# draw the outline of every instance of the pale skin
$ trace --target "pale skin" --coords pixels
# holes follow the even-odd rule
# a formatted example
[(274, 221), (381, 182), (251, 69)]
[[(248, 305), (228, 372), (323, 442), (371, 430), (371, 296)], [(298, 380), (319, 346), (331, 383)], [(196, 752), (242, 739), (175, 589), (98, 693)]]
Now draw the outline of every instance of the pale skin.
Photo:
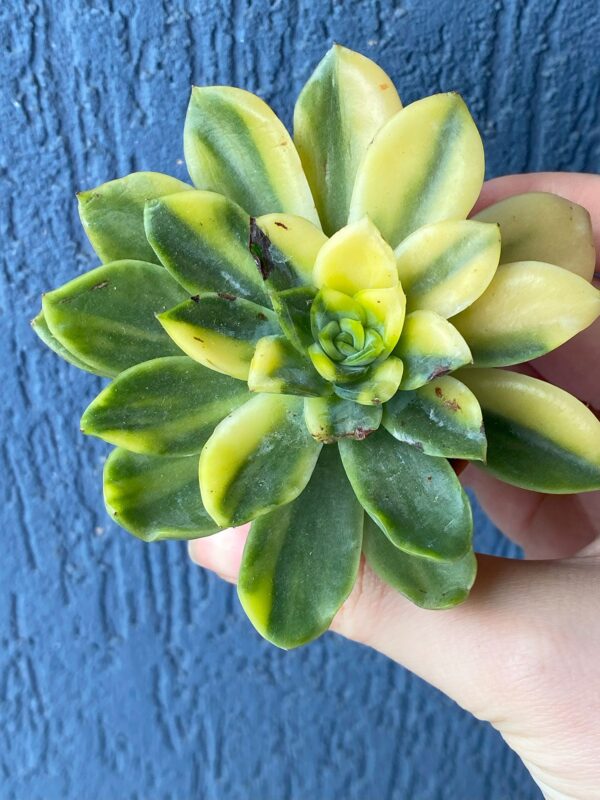
[[(460, 478), (473, 489), (487, 514), (506, 535), (523, 547), (526, 561), (480, 555), (477, 582), (466, 603), (447, 611), (423, 611), (380, 581), (363, 562), (354, 590), (333, 621), (331, 630), (378, 650), (437, 687), (478, 718), (489, 721), (520, 756), (548, 800), (596, 800), (600, 795), (600, 491), (579, 495), (541, 495), (506, 485), (469, 465)], [(598, 409), (600, 402), (600, 321), (533, 365), (537, 373)], [(600, 254), (600, 176), (560, 173), (538, 173), (499, 178), (485, 183), (477, 210), (508, 196), (528, 191), (552, 191), (586, 207), (592, 216), (597, 250)], [(231, 581), (236, 581), (248, 525), (189, 543), (191, 560)], [(595, 284), (600, 285), (597, 265)]]

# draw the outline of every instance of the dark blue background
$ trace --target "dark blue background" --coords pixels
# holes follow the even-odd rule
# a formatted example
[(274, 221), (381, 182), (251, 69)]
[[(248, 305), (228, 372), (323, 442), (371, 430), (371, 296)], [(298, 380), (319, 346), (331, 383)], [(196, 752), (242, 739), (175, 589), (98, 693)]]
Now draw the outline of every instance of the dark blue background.
[[(102, 511), (101, 470), (107, 448), (78, 434), (78, 417), (101, 383), (61, 362), (37, 342), (27, 323), (39, 307), (39, 295), (97, 263), (78, 223), (74, 192), (136, 169), (158, 169), (184, 178), (182, 126), (191, 83), (232, 83), (261, 93), (289, 123), (295, 96), (324, 50), (335, 40), (375, 57), (394, 78), (405, 102), (439, 90), (458, 89), (468, 102), (485, 138), (489, 176), (512, 171), (596, 168), (600, 137), (597, 0), (448, 0), (268, 1), (100, 0), (5, 0), (0, 11), (1, 250), (0, 323), (2, 462), (0, 592), (0, 797), (4, 800), (104, 800), (188, 798), (207, 800), (529, 800), (540, 796), (523, 767), (490, 727), (474, 720), (434, 690), (379, 655), (330, 635), (299, 651), (285, 655), (261, 641), (243, 617), (232, 589), (189, 565), (182, 543), (143, 545), (112, 525)], [(484, 549), (513, 554), (517, 552), (479, 515), (477, 536)]]

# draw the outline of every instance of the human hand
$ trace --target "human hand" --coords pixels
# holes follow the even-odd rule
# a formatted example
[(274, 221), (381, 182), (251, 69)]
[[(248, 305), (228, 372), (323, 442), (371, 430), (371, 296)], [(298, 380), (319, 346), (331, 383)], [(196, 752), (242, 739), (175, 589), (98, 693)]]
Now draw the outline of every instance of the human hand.
[[(489, 721), (521, 757), (548, 800), (596, 800), (600, 795), (600, 542), (600, 492), (577, 495), (543, 495), (506, 485), (469, 465), (460, 478), (474, 489), (488, 515), (509, 537), (523, 546), (527, 560), (521, 561), (480, 555), (477, 582), (465, 604), (445, 611), (429, 611), (418, 608), (378, 579), (363, 562), (354, 590), (334, 620), (333, 631), (379, 650), (436, 686), (480, 719)], [(600, 321), (563, 346), (524, 368), (561, 386), (593, 407), (600, 401)], [(592, 216), (598, 253), (600, 249), (600, 176), (542, 173), (501, 178), (486, 183), (477, 208), (482, 208), (507, 196), (527, 191), (552, 191), (585, 206)], [(235, 583), (249, 525), (190, 543), (190, 557), (196, 562)]]

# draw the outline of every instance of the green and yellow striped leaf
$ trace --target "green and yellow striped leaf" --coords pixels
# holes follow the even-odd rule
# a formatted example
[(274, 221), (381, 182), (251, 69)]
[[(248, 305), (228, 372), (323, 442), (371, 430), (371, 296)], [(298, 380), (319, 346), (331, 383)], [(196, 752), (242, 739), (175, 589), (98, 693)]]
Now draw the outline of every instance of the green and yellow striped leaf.
[(484, 175), (484, 155), (480, 135), (462, 98), (454, 93), (434, 95), (414, 102), (396, 114), (379, 130), (359, 167), (352, 196), (349, 219), (352, 223), (367, 214), (391, 246), (395, 247), (415, 230), (425, 224), (454, 219), (465, 219), (480, 193)]
[(158, 320), (173, 341), (190, 357), (209, 368), (241, 380), (247, 379), (256, 344), (261, 338), (278, 332), (277, 318), (271, 310), (239, 297), (222, 292), (217, 294), (208, 293), (191, 298), (159, 315)]
[(600, 314), (600, 292), (583, 278), (559, 267), (541, 262), (525, 261), (500, 266), (489, 287), (475, 303), (452, 320), (469, 345), (476, 367), (504, 366), (524, 362), (542, 355), (556, 348), (590, 325)]
[(253, 216), (276, 212), (290, 213), (303, 217), (318, 225), (319, 221), (312, 196), (297, 152), (285, 127), (265, 102), (254, 94), (241, 89), (223, 86), (193, 87), (184, 127), (184, 150), (187, 167), (193, 182), (198, 188), (223, 193)]
[(255, 397), (225, 418), (217, 427), (204, 447), (200, 459), (199, 477), (204, 506), (213, 519), (223, 527), (242, 524), (295, 499), (305, 487), (314, 469), (321, 447), (310, 435), (304, 421), (302, 398), (283, 395), (262, 394)]
[(258, 341), (251, 363), (248, 378), (248, 387), (253, 392), (260, 392), (299, 395), (309, 397), (316, 397), (332, 394), (332, 386), (320, 376), (306, 356), (302, 356), (284, 336), (266, 336)]
[(292, 288), (311, 284), (313, 268), (318, 252), (328, 240), (320, 229), (307, 220), (297, 216), (286, 214), (269, 214), (250, 220), (249, 248), (255, 260), (268, 292), (288, 290)]
[(407, 296), (407, 307), (410, 312), (418, 309), (436, 312), (446, 319), (466, 308), (484, 292), (495, 274), (500, 256), (500, 234), (498, 226), (469, 220), (450, 220), (423, 226), (406, 238), (395, 251), (401, 284)]
[(339, 397), (363, 405), (372, 406), (378, 406), (390, 400), (396, 393), (400, 387), (403, 374), (403, 362), (398, 358), (391, 356), (383, 361), (372, 365), (365, 370), (363, 377), (358, 380), (334, 385), (334, 391)]
[(486, 469), (505, 482), (540, 492), (561, 494), (600, 490), (600, 422), (592, 412), (578, 400), (560, 388), (528, 376), (506, 370), (490, 369), (470, 369), (461, 371), (459, 377), (475, 394), (482, 408), (488, 446)]
[(253, 523), (245, 546), (238, 583), (238, 594), (245, 612), (260, 634), (275, 645), (287, 649), (309, 642), (327, 630), (334, 616), (353, 588), (359, 567), (362, 536), (363, 512), (345, 476), (336, 447), (325, 447), (322, 452), (308, 485), (296, 500), (269, 513)]
[(364, 154), (378, 130), (403, 106), (390, 78), (377, 64), (360, 54), (335, 44), (318, 65), (299, 95), (294, 112), (294, 139), (313, 193), (324, 231), (330, 235), (346, 224), (355, 177)]
[(384, 406), (383, 426), (397, 439), (417, 447), (429, 455), (472, 460), (485, 460), (486, 442), (481, 409), (475, 396), (465, 385), (451, 376), (442, 376), (413, 391), (400, 391)]
[(326, 444), (330, 444), (345, 438), (352, 438), (360, 441), (379, 428), (382, 417), (382, 406), (364, 405), (337, 397), (321, 397), (319, 398), (306, 398), (304, 405), (304, 414), (307, 427), (312, 436), (319, 442)]
[(322, 247), (318, 252), (313, 272), (313, 284), (320, 289), (327, 288), (351, 296), (364, 289), (380, 289), (398, 286), (398, 273), (394, 253), (377, 229), (368, 218), (365, 217), (334, 234)]
[(181, 351), (162, 329), (154, 316), (185, 298), (185, 292), (161, 266), (140, 261), (123, 260), (99, 267), (78, 277), (59, 288), (43, 296), (43, 310), (45, 319), (52, 335), (67, 350), (99, 374), (113, 376), (133, 365), (161, 356), (180, 355)]
[(266, 300), (262, 277), (248, 248), (249, 236), (249, 217), (240, 207), (223, 196), (212, 192), (192, 191), (163, 198), (147, 203), (145, 211), (145, 228), (148, 239), (163, 264), (181, 285), (191, 294), (202, 292), (225, 292), (264, 304)]
[(435, 378), (472, 362), (472, 357), (468, 346), (458, 331), (444, 318), (432, 311), (415, 311), (407, 315), (401, 337), (394, 351), (394, 355), (402, 359), (405, 366), (400, 389), (407, 390), (417, 389)]
[(136, 454), (117, 447), (108, 457), (104, 470), (104, 497), (107, 510), (116, 523), (137, 537), (147, 542), (168, 539), (192, 539), (211, 535), (220, 529), (207, 513), (202, 505), (198, 483), (198, 456), (165, 458), (160, 456)]
[(85, 231), (97, 255), (105, 263), (117, 260), (130, 259), (156, 263), (161, 263), (147, 240), (144, 228), (144, 208), (146, 201), (192, 189), (189, 185), (167, 175), (154, 172), (136, 172), (122, 178), (105, 183), (93, 189), (77, 193), (80, 218)]
[(474, 218), (484, 222), (492, 222), (500, 224), (502, 243), (501, 264), (521, 261), (540, 261), (560, 266), (588, 280), (593, 278), (596, 257), (593, 233), (589, 212), (581, 206), (555, 194), (539, 192), (530, 192), (507, 198), (479, 212)]
[(159, 455), (187, 455), (199, 453), (216, 426), (228, 413), (252, 397), (244, 383), (206, 368), (185, 356), (155, 359), (138, 365), (123, 372), (95, 398), (85, 411), (81, 420), (81, 432), (96, 436), (134, 452)]
[(415, 447), (397, 440), (381, 428), (360, 443), (349, 439), (338, 442), (345, 470), (354, 490), (363, 507), (394, 545), (411, 554), (440, 561), (454, 560), (465, 556), (471, 548), (472, 518), (469, 501), (448, 461), (427, 455)]
[(103, 377), (109, 377), (109, 375), (92, 367), (73, 354), (54, 337), (49, 328), (42, 310), (38, 314), (31, 322), (32, 328), (42, 342), (54, 352), (70, 364), (90, 373), (99, 375)]
[(428, 609), (443, 609), (455, 606), (464, 601), (467, 597), (476, 577), (477, 563), (474, 553), (470, 549), (464, 556), (452, 561), (439, 561), (412, 555), (394, 546), (369, 517), (365, 514), (363, 540), (363, 552), (368, 565), (381, 579), (419, 606)]

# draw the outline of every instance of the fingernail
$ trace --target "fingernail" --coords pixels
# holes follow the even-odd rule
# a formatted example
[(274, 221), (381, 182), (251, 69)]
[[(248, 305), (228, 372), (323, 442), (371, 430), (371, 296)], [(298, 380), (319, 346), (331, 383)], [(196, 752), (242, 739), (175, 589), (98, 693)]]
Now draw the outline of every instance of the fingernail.
[(237, 579), (245, 541), (249, 526), (243, 526), (239, 528), (231, 528), (209, 537), (190, 541), (188, 548), (190, 557), (196, 564), (213, 571), (226, 580), (233, 581)]

